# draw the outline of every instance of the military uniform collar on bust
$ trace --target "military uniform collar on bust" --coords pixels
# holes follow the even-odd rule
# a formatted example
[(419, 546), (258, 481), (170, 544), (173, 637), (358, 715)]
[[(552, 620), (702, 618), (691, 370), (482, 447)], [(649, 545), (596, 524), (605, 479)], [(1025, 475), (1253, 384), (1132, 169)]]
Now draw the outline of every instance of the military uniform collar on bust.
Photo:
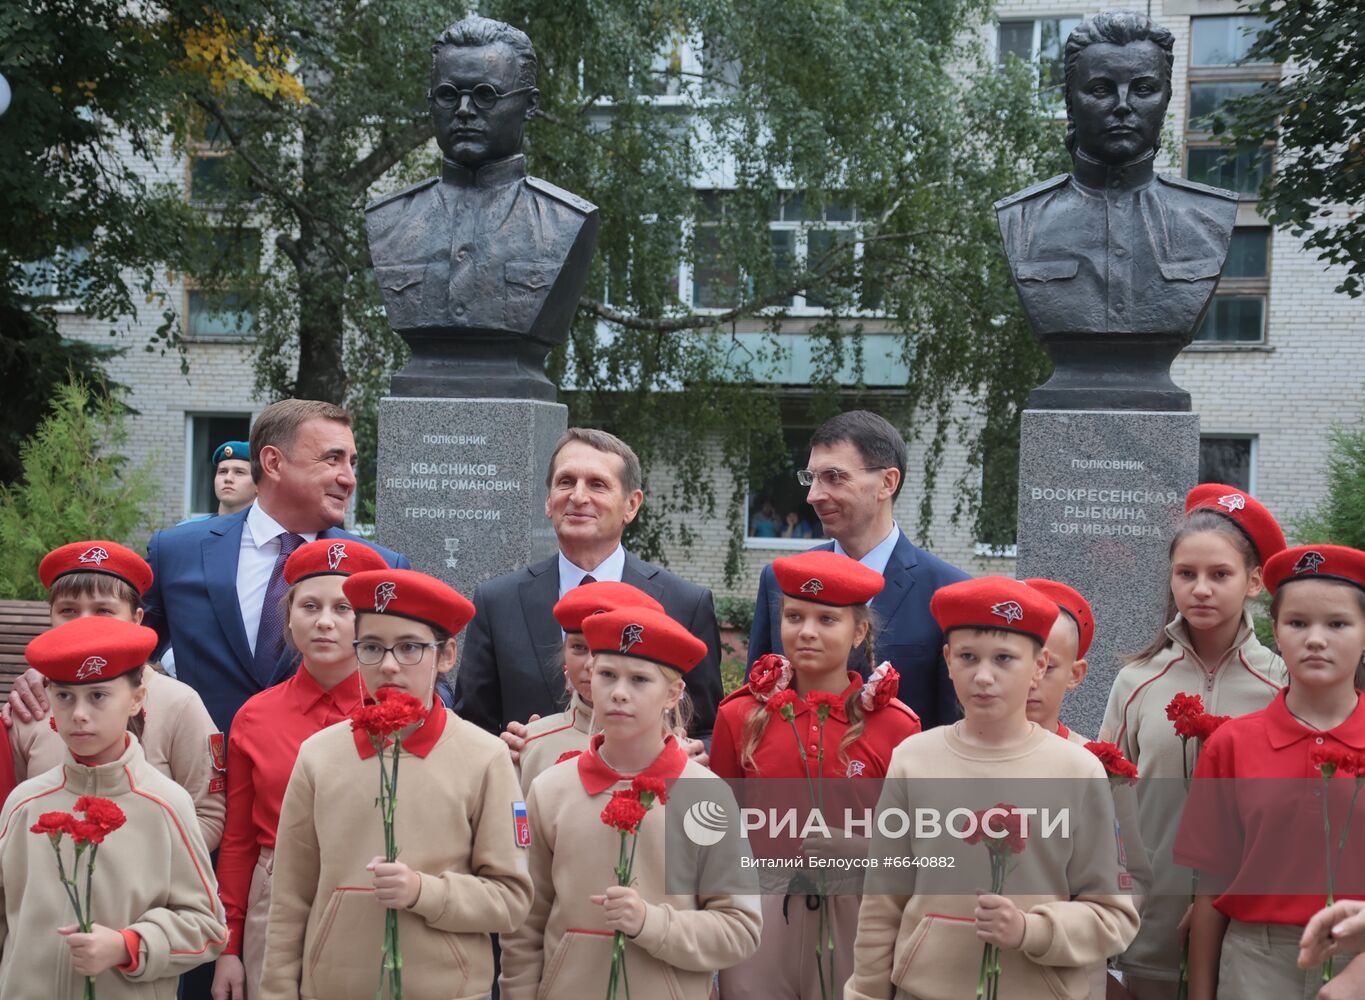
[(525, 178), (527, 173), (524, 155), (518, 154), (486, 164), (475, 171), (467, 168), (448, 159), (443, 159), (443, 179), (447, 182), (462, 187), (492, 188), (502, 186)]
[(1146, 186), (1153, 180), (1155, 151), (1150, 151), (1142, 156), (1123, 164), (1111, 165), (1098, 161), (1078, 149), (1073, 153), (1073, 177), (1083, 187), (1093, 189), (1107, 189), (1136, 190)]

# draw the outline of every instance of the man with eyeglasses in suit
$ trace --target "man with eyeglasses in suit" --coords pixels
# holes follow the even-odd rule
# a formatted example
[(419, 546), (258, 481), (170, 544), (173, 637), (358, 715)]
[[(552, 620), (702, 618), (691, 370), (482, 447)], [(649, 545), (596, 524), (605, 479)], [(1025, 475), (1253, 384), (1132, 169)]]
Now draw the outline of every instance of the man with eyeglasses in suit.
[[(899, 697), (919, 715), (924, 730), (962, 717), (942, 658), (943, 636), (928, 609), (931, 596), (940, 587), (969, 578), (962, 571), (912, 544), (895, 521), (893, 506), (903, 486), (907, 457), (905, 441), (893, 425), (875, 413), (856, 409), (831, 418), (812, 434), (808, 467), (796, 473), (800, 482), (809, 489), (807, 500), (821, 520), (824, 535), (833, 541), (820, 547), (852, 557), (885, 577), (885, 588), (870, 602), (874, 617), (873, 639), (878, 662), (888, 659), (901, 676)], [(783, 652), (780, 633), (782, 596), (769, 565), (761, 573), (748, 654), (750, 665), (763, 654)], [(850, 668), (866, 675), (865, 654), (857, 648), (850, 658)]]

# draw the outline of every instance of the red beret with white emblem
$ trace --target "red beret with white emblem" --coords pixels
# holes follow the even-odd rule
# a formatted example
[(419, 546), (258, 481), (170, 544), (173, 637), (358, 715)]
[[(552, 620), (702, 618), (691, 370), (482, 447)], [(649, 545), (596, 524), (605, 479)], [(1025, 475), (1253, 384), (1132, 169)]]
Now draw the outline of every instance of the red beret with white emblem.
[(1012, 631), (1031, 636), (1044, 644), (1060, 611), (1057, 603), (1037, 590), (1021, 582), (1003, 576), (989, 576), (958, 582), (938, 589), (931, 598), (930, 611), (941, 630), (946, 634), (955, 629), (968, 628)]
[(599, 581), (574, 587), (553, 606), (553, 614), (565, 632), (582, 632), (583, 622), (587, 617), (624, 608), (643, 608), (662, 613), (663, 606), (648, 594), (631, 585), (612, 581)]
[(1187, 494), (1185, 509), (1187, 515), (1197, 510), (1209, 510), (1229, 518), (1251, 542), (1256, 553), (1259, 564), (1264, 565), (1268, 559), (1285, 548), (1286, 542), (1283, 532), (1273, 515), (1263, 505), (1243, 491), (1225, 484), (1207, 483), (1196, 486)]
[(828, 550), (816, 550), (789, 557), (776, 558), (773, 562), (773, 571), (780, 590), (787, 596), (832, 606), (849, 606), (865, 604), (884, 589), (885, 582), (882, 575), (847, 556)]
[(590, 616), (583, 620), (583, 630), (589, 646), (594, 654), (611, 653), (649, 661), (686, 673), (698, 664), (707, 653), (706, 644), (664, 613), (644, 608), (624, 608), (602, 614)]
[(1042, 593), (1056, 603), (1060, 609), (1071, 617), (1077, 624), (1079, 639), (1077, 658), (1084, 657), (1093, 640), (1095, 625), (1092, 609), (1084, 597), (1072, 587), (1060, 582), (1043, 578), (1025, 579), (1025, 584)]
[(129, 584), (141, 597), (150, 587), (153, 580), (152, 569), (142, 557), (127, 547), (109, 541), (94, 540), (69, 543), (49, 552), (40, 563), (39, 574), (44, 587), (50, 590), (57, 579), (70, 573), (93, 572), (113, 576)]
[(301, 546), (288, 557), (283, 570), (283, 575), (287, 584), (292, 586), (302, 580), (321, 575), (339, 575), (348, 576), (359, 572), (386, 569), (388, 565), (376, 551), (363, 543), (353, 540), (319, 539)]
[(1287, 582), (1304, 579), (1327, 579), (1348, 583), (1365, 590), (1365, 552), (1353, 548), (1337, 545), (1320, 544), (1300, 546), (1284, 550), (1267, 561), (1264, 570), (1265, 584), (1272, 594)]
[(28, 643), (24, 653), (28, 663), (51, 681), (59, 683), (93, 683), (117, 677), (146, 664), (157, 644), (157, 633), (150, 628), (127, 621), (101, 616), (89, 616), (64, 623), (43, 633)]
[(356, 573), (346, 578), (343, 584), (343, 592), (357, 614), (365, 612), (395, 615), (419, 621), (445, 630), (454, 636), (474, 617), (474, 606), (469, 600), (439, 579), (413, 570), (385, 569)]

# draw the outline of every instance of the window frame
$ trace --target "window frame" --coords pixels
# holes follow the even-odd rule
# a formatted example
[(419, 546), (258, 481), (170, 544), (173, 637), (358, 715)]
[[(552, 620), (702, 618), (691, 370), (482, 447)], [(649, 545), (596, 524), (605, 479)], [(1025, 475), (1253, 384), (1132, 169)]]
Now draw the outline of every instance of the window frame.
[(1244, 491), (1253, 497), (1257, 495), (1259, 438), (1259, 434), (1250, 432), (1226, 431), (1228, 432), (1214, 431), (1205, 432), (1201, 428), (1200, 439), (1201, 448), (1205, 440), (1247, 441), (1249, 445), (1248, 454), (1248, 484)]
[[(247, 329), (234, 333), (195, 333), (191, 327), (191, 299), (194, 294), (209, 293), (233, 294), (231, 288), (217, 288), (186, 274), (183, 279), (181, 301), (182, 333), (186, 340), (198, 343), (226, 343), (241, 344), (255, 342), (257, 317), (251, 309), (251, 323)], [(239, 226), (236, 230), (254, 233), (258, 244), (256, 259), (256, 274), (261, 273), (261, 258), (265, 249), (264, 234), (258, 226)]]
[[(823, 528), (819, 523), (818, 516), (814, 527), (821, 528), (822, 536), (805, 539), (775, 537), (759, 537), (750, 535), (750, 521), (752, 509), (758, 498), (755, 494), (753, 485), (746, 479), (744, 505), (743, 530), (743, 549), (748, 550), (780, 550), (790, 552), (806, 551), (832, 540), (823, 535)], [(782, 428), (784, 438), (790, 432), (795, 432), (809, 437), (816, 429), (814, 425), (798, 422), (789, 424), (784, 421)], [(790, 472), (794, 482), (796, 469), (792, 468)]]
[[(213, 517), (217, 512), (216, 502), (212, 511), (193, 511), (195, 479), (195, 420), (246, 418), (248, 429), (247, 440), (257, 414), (252, 411), (195, 411), (185, 410), (184, 415), (184, 453), (182, 506), (184, 518), (194, 518), (207, 514)], [(212, 453), (200, 456), (205, 465), (211, 462)], [(210, 502), (216, 499), (210, 484), (209, 493)], [(210, 474), (215, 470), (209, 469)]]
[(1257, 297), (1262, 301), (1260, 336), (1254, 340), (1235, 340), (1197, 339), (1209, 312), (1196, 330), (1191, 345), (1207, 349), (1224, 349), (1242, 347), (1259, 347), (1268, 344), (1269, 305), (1273, 256), (1274, 229), (1268, 225), (1234, 226), (1234, 239), (1238, 231), (1258, 230), (1263, 231), (1266, 242), (1266, 265), (1264, 275), (1252, 277), (1220, 277), (1209, 306), (1210, 313), (1219, 297)]

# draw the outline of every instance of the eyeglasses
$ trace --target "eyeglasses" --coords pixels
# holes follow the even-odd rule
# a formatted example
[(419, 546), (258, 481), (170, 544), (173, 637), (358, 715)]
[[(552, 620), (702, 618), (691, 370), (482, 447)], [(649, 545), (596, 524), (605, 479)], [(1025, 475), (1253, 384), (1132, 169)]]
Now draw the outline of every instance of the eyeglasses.
[(499, 92), (496, 88), (487, 83), (481, 83), (472, 88), (464, 89), (448, 84), (441, 84), (428, 93), (428, 99), (443, 110), (452, 110), (459, 106), (464, 95), (468, 94), (476, 107), (485, 111), (492, 109), (501, 99), (532, 91), (534, 87), (524, 87), (504, 93)]
[[(829, 468), (820, 470), (805, 469), (796, 471), (796, 476), (800, 485), (810, 487), (818, 478), (826, 487), (833, 488), (838, 487), (850, 481), (851, 477), (850, 471), (836, 468)], [(864, 467), (853, 471), (879, 471), (889, 467)]]
[(360, 664), (373, 666), (382, 663), (386, 654), (391, 653), (399, 665), (412, 666), (421, 662), (427, 648), (439, 648), (442, 644), (438, 642), (403, 641), (391, 646), (368, 640), (355, 640), (353, 646), (357, 660)]

